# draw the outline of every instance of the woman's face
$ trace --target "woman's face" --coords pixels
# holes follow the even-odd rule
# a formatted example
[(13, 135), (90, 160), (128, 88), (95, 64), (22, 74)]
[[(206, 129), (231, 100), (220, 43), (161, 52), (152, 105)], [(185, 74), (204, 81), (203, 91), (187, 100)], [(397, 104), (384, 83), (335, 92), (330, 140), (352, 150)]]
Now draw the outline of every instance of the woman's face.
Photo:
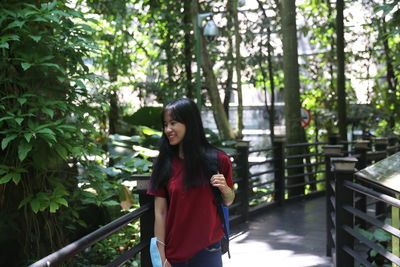
[(164, 132), (169, 141), (170, 145), (176, 145), (181, 144), (185, 135), (186, 130), (186, 126), (182, 123), (174, 120), (171, 116), (171, 111), (167, 111), (164, 115), (164, 127), (163, 125)]

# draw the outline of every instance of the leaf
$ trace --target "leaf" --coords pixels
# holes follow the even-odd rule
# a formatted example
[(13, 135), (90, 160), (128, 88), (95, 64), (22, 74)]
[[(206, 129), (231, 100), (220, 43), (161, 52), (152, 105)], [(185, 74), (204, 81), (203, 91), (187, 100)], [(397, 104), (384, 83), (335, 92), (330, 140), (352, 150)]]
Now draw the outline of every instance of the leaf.
[(32, 149), (32, 145), (28, 143), (23, 139), (21, 143), (19, 144), (18, 149), (18, 156), (20, 160), (21, 161), (22, 161), (26, 158), (28, 154), (31, 150)]
[(11, 23), (1, 31), (3, 32), (9, 29), (17, 27), (22, 28), (22, 27), (25, 23), (25, 21), (21, 21), (17, 20), (18, 21), (14, 21)]
[(0, 43), (0, 48), (2, 48), (9, 49), (9, 44), (6, 42), (2, 43)]
[(76, 85), (80, 88), (85, 89), (86, 87), (82, 81), (80, 80), (75, 80)]
[(41, 129), (36, 132), (38, 133), (51, 135), (55, 135), (55, 134), (52, 130), (48, 128), (43, 128), (45, 129)]
[(19, 173), (14, 173), (14, 174), (12, 178), (13, 182), (17, 185), (21, 179), (21, 174)]
[(106, 201), (102, 202), (103, 205), (108, 206), (115, 206), (120, 204), (118, 202), (113, 200), (108, 200), (110, 201)]
[(40, 207), (40, 203), (37, 199), (33, 199), (30, 201), (30, 205), (34, 213), (37, 213), (39, 211)]
[(10, 135), (3, 139), (2, 142), (1, 147), (2, 145), (2, 150), (4, 150), (7, 146), (9, 142), (15, 139), (18, 135), (17, 134), (13, 134), (11, 135)]
[(32, 133), (24, 133), (24, 136), (27, 142), (29, 143), (33, 135)]
[(0, 117), (0, 122), (4, 120), (7, 120), (15, 118), (12, 116), (6, 116), (1, 118)]
[(54, 202), (50, 202), (50, 211), (51, 213), (55, 213), (59, 207), (58, 203)]
[(35, 41), (37, 44), (41, 39), (43, 37), (40, 36), (29, 35), (29, 37)]
[(61, 145), (57, 145), (54, 147), (57, 153), (62, 159), (66, 160), (68, 157), (68, 153), (66, 149), (62, 146)]
[(68, 202), (63, 198), (58, 198), (54, 200), (59, 204), (64, 205), (62, 206), (68, 207)]
[(374, 238), (379, 241), (381, 242), (390, 241), (391, 239), (391, 235), (385, 231), (381, 229), (376, 229), (373, 234)]
[(17, 17), (17, 13), (11, 11), (6, 9), (3, 9), (3, 12), (12, 17), (15, 18)]
[(9, 182), (13, 177), (13, 173), (8, 173), (7, 175), (3, 176), (0, 180), (0, 184), (4, 184)]
[(21, 201), (18, 207), (18, 209), (19, 209), (24, 206), (29, 202), (30, 202), (31, 198), (31, 195)]
[(146, 135), (154, 135), (161, 136), (162, 134), (162, 132), (160, 131), (155, 130), (148, 127), (143, 126), (142, 128), (142, 132)]
[(20, 124), (22, 123), (24, 119), (22, 118), (15, 118), (15, 122), (16, 121), (18, 125), (22, 125)]
[(17, 98), (17, 100), (20, 104), (22, 106), (25, 102), (26, 104), (27, 99), (26, 98), (20, 97), (21, 98)]
[(32, 65), (33, 64), (29, 63), (23, 62), (25, 63), (21, 63), (21, 65), (24, 71), (28, 70)]
[(42, 110), (41, 108), (42, 112), (50, 116), (50, 118), (53, 118), (54, 114), (54, 111), (52, 109), (46, 108), (42, 108)]
[(40, 63), (41, 66), (45, 66), (49, 67), (54, 68), (62, 72), (64, 72), (64, 71), (58, 64), (50, 63)]

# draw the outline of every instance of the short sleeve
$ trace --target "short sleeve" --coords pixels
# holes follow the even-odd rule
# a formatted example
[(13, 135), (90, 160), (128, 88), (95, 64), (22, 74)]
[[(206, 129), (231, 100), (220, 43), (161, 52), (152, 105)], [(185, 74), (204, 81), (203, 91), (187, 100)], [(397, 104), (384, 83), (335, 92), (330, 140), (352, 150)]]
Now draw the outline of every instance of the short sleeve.
[(162, 187), (157, 189), (153, 191), (152, 189), (151, 191), (151, 179), (148, 186), (147, 193), (149, 195), (151, 195), (164, 198), (167, 198), (167, 192), (165, 187)]
[(229, 157), (225, 152), (219, 151), (218, 152), (218, 163), (220, 172), (223, 174), (226, 180), (228, 186), (232, 189), (233, 189), (232, 170), (232, 165), (231, 161)]

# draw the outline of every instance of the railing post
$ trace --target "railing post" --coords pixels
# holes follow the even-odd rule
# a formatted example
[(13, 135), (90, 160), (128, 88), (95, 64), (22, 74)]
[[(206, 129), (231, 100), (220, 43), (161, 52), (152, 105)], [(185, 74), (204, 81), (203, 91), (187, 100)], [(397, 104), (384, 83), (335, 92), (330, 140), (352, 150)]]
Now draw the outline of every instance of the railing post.
[[(355, 142), (354, 150), (358, 161), (356, 165), (356, 169), (359, 170), (363, 169), (367, 167), (367, 152), (370, 148), (369, 146), (371, 141), (367, 140), (359, 140)], [(367, 199), (365, 195), (364, 194), (356, 193), (355, 196), (355, 207), (359, 210), (366, 212), (367, 206)], [(355, 220), (355, 225), (359, 225), (363, 228), (365, 228), (365, 220), (359, 219), (361, 218), (356, 217)]]
[(338, 133), (333, 133), (329, 135), (328, 138), (328, 143), (331, 145), (337, 145), (339, 144), (340, 136)]
[(238, 185), (238, 189), (240, 192), (241, 209), (240, 207), (241, 213), (242, 221), (248, 221), (249, 203), (249, 190), (250, 192), (249, 183), (249, 164), (248, 160), (249, 154), (249, 142), (245, 141), (239, 141), (236, 146), (238, 154), (237, 160), (238, 170), (238, 175), (240, 178)]
[(343, 206), (348, 205), (353, 206), (353, 199), (354, 201), (353, 191), (344, 185), (344, 181), (353, 181), (353, 178), (355, 170), (355, 166), (357, 158), (331, 158), (331, 162), (335, 181), (335, 223), (336, 235), (335, 233), (336, 241), (336, 256), (334, 260), (334, 266), (343, 267), (354, 267), (354, 260), (352, 256), (346, 252), (346, 248), (353, 250), (353, 237), (345, 230), (345, 226), (353, 229), (354, 225), (354, 216), (345, 210)]
[(285, 170), (284, 149), (284, 145), (285, 139), (282, 137), (275, 137), (274, 141), (273, 142), (273, 151), (274, 173), (274, 190), (275, 192), (274, 197), (274, 201), (281, 205), (284, 201), (285, 197)]
[[(141, 242), (145, 242), (149, 243), (150, 238), (154, 236), (154, 209), (151, 209), (151, 211), (144, 214), (140, 217), (140, 238)], [(140, 207), (150, 202), (153, 202), (154, 198), (146, 193), (149, 180), (147, 176), (147, 179), (139, 180), (137, 182), (137, 191), (139, 195), (139, 199)], [(140, 255), (141, 259), (141, 266), (143, 267), (152, 266), (148, 245), (146, 248), (142, 251)]]
[(373, 139), (374, 141), (375, 152), (376, 151), (386, 151), (386, 150), (388, 146), (388, 138), (384, 137), (378, 137)]
[(398, 137), (396, 136), (392, 136), (388, 138), (388, 146), (387, 150), (389, 155), (395, 154), (397, 151), (397, 147)]
[(326, 243), (327, 241), (326, 248), (326, 255), (330, 257), (332, 256), (332, 250), (334, 247), (334, 242), (332, 232), (334, 228), (333, 215), (335, 211), (334, 202), (334, 193), (335, 195), (334, 186), (334, 182), (333, 175), (331, 171), (331, 167), (330, 161), (331, 157), (338, 157), (343, 155), (342, 153), (343, 145), (326, 145), (328, 146), (323, 146), (323, 148), (325, 159), (325, 167), (326, 189)]
[[(388, 138), (384, 137), (380, 137), (382, 138), (374, 138), (374, 143), (375, 151), (387, 151), (388, 143)], [(381, 201), (377, 201), (375, 207), (375, 215), (377, 218), (383, 215), (383, 216), (386, 214), (387, 210), (386, 204), (385, 203)]]

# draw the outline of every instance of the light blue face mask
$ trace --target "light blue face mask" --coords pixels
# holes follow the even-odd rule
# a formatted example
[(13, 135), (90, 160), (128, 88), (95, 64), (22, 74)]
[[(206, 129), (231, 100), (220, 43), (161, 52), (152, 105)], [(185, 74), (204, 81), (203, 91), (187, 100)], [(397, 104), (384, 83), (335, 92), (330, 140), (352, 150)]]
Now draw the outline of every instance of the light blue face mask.
[(158, 238), (156, 237), (152, 237), (150, 241), (150, 254), (153, 267), (163, 267), (162, 261), (157, 244), (157, 241), (159, 242), (161, 242), (156, 239)]

